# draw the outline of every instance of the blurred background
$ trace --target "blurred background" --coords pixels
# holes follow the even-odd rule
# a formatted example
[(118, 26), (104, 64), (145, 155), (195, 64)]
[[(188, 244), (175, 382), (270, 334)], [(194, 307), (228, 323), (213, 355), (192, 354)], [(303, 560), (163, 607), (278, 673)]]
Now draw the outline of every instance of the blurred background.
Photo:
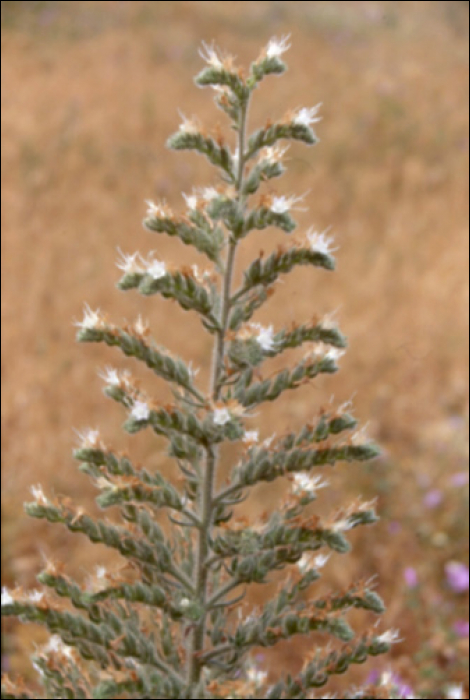
[[(288, 175), (273, 184), (278, 194), (305, 194), (306, 211), (298, 212), (299, 230), (330, 227), (338, 246), (336, 274), (302, 268), (287, 278), (256, 320), (276, 327), (332, 311), (350, 343), (339, 372), (283, 397), (252, 420), (262, 435), (299, 427), (332, 399), (335, 406), (353, 397), (355, 414), (384, 452), (373, 464), (337, 467), (325, 503), (330, 506), (378, 495), (379, 525), (352, 534), (353, 554), (333, 557), (325, 568), (324, 585), (339, 588), (357, 577), (377, 576), (378, 590), (388, 607), (383, 628), (398, 628), (402, 639), (389, 656), (355, 672), (358, 681), (391, 668), (405, 691), (410, 687), (428, 697), (446, 696), (450, 684), (468, 684), (468, 2), (334, 2), (139, 2), (125, 2), (2, 2), (2, 568), (2, 584), (32, 587), (46, 557), (65, 560), (68, 571), (84, 581), (98, 563), (112, 563), (109, 553), (82, 538), (25, 517), (22, 506), (32, 484), (43, 484), (45, 491), (68, 494), (92, 511), (95, 492), (70, 455), (79, 429), (99, 426), (106, 442), (128, 451), (148, 467), (175, 474), (161, 444), (145, 432), (131, 438), (120, 431), (122, 409), (103, 397), (97, 371), (107, 365), (135, 369), (111, 348), (75, 344), (73, 321), (82, 318), (83, 302), (102, 308), (116, 324), (140, 314), (149, 320), (155, 339), (201, 368), (201, 383), (209, 376), (210, 343), (196, 318), (163, 300), (118, 292), (117, 247), (126, 253), (155, 251), (168, 262), (205, 262), (176, 241), (143, 231), (144, 199), (165, 200), (176, 210), (183, 209), (182, 192), (217, 183), (212, 170), (199, 156), (166, 151), (164, 141), (180, 125), (179, 111), (210, 126), (225, 119), (212, 102), (211, 92), (197, 89), (192, 80), (203, 64), (197, 52), (204, 39), (237, 56), (238, 63), (247, 67), (272, 36), (291, 35), (287, 77), (267, 79), (255, 95), (249, 123), (253, 128), (294, 108), (323, 103), (315, 149), (294, 143), (288, 154)], [(27, 654), (40, 631), (10, 622), (3, 629), (2, 667), (30, 676)], [(286, 235), (269, 229), (244, 240), (237, 274), (260, 250), (271, 251)], [(287, 670), (296, 671), (312, 642), (301, 638), (262, 659), (268, 669), (278, 655)], [(252, 514), (276, 505), (282, 490), (264, 485), (248, 503)], [(162, 382), (136, 368), (136, 373), (159, 398), (166, 390)]]

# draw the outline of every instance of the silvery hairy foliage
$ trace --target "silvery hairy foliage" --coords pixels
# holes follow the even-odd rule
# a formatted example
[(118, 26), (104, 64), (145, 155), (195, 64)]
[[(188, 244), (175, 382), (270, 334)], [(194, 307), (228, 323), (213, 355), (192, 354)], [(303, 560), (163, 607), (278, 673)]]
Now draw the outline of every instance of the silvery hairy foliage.
[[(45, 626), (50, 633), (49, 643), (37, 649), (32, 661), (43, 690), (27, 689), (21, 680), (2, 679), (2, 698), (315, 698), (331, 677), (386, 652), (397, 639), (397, 631), (379, 632), (375, 623), (356, 633), (346, 620), (352, 608), (380, 615), (384, 607), (371, 581), (356, 581), (324, 596), (315, 596), (315, 587), (330, 556), (343, 557), (349, 550), (347, 531), (376, 521), (373, 504), (356, 501), (323, 518), (316, 513), (314, 503), (332, 465), (376, 458), (379, 449), (360, 432), (348, 404), (318, 411), (299, 432), (277, 432), (261, 440), (257, 430), (246, 428), (264, 405), (324, 374), (336, 372), (347, 341), (330, 316), (275, 329), (255, 321), (257, 311), (268, 301), (280, 279), (301, 265), (332, 272), (335, 265), (332, 238), (311, 229), (295, 237), (294, 212), (302, 198), (276, 193), (271, 182), (284, 174), (286, 145), (290, 140), (315, 145), (319, 106), (293, 109), (249, 133), (247, 119), (250, 102), (264, 78), (285, 72), (283, 57), (289, 38), (272, 39), (245, 73), (213, 46), (203, 45), (204, 67), (195, 79), (196, 85), (211, 88), (234, 133), (234, 144), (186, 116), (167, 144), (172, 150), (202, 153), (219, 173), (215, 184), (184, 195), (184, 213), (176, 213), (165, 203), (149, 202), (144, 227), (152, 234), (173, 236), (205, 258), (205, 267), (176, 265), (153, 254), (121, 253), (119, 288), (172, 299), (184, 309), (197, 313), (213, 344), (210, 387), (201, 386), (190, 360), (175, 356), (154, 340), (150, 329), (140, 316), (134, 324), (121, 327), (87, 306), (78, 327), (78, 341), (113, 345), (171, 385), (174, 399), (170, 405), (148, 395), (129, 372), (108, 367), (103, 374), (106, 395), (121, 404), (126, 415), (124, 429), (133, 434), (147, 429), (164, 438), (175, 467), (173, 482), (105, 444), (97, 429), (84, 430), (75, 457), (100, 492), (96, 500), (103, 511), (111, 507), (120, 517), (95, 519), (70, 499), (47, 497), (40, 486), (32, 486), (33, 502), (25, 504), (28, 515), (57, 523), (121, 554), (123, 569), (111, 573), (101, 566), (84, 586), (65, 574), (65, 566), (50, 562), (38, 577), (41, 587), (31, 592), (3, 589), (2, 613)], [(235, 289), (236, 252), (251, 232), (274, 227), (287, 233), (285, 244), (250, 261)], [(255, 662), (260, 650), (301, 635), (306, 652), (296, 676)], [(284, 495), (276, 510), (252, 521), (238, 517), (237, 509), (254, 487), (281, 479)], [(242, 603), (252, 584), (278, 583), (276, 593), (248, 615)], [(275, 373), (263, 374), (264, 363), (297, 347), (305, 350), (300, 360)], [(238, 443), (238, 458), (230, 467), (228, 481), (220, 479), (220, 447), (225, 443)], [(390, 697), (386, 685), (345, 691), (343, 697)], [(169, 528), (159, 525), (161, 513), (167, 513)]]

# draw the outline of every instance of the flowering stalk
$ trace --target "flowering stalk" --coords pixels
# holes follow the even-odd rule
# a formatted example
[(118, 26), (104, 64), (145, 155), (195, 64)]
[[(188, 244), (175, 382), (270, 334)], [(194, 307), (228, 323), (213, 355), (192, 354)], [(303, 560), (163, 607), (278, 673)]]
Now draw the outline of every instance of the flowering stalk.
[[(345, 618), (351, 607), (380, 615), (384, 606), (370, 581), (360, 581), (324, 597), (313, 598), (311, 589), (332, 555), (348, 552), (347, 531), (376, 521), (373, 503), (354, 502), (322, 519), (310, 507), (328, 483), (322, 472), (337, 462), (372, 459), (379, 450), (364, 437), (347, 405), (319, 413), (302, 430), (260, 440), (257, 430), (246, 430), (245, 421), (253, 409), (307, 383), (320, 374), (336, 372), (347, 341), (329, 316), (275, 331), (252, 320), (256, 312), (272, 294), (278, 279), (301, 264), (334, 270), (332, 237), (310, 230), (265, 258), (261, 255), (247, 266), (240, 289), (231, 289), (238, 245), (253, 231), (275, 226), (289, 234), (297, 227), (292, 213), (304, 198), (273, 194), (265, 185), (283, 174), (284, 140), (296, 140), (311, 145), (317, 141), (312, 125), (318, 121), (318, 107), (297, 109), (247, 135), (247, 116), (251, 97), (265, 76), (284, 73), (288, 38), (272, 39), (244, 77), (231, 57), (222, 57), (214, 47), (204, 45), (205, 67), (196, 78), (196, 85), (213, 87), (217, 106), (227, 114), (238, 139), (232, 150), (220, 133), (210, 134), (193, 119), (184, 118), (178, 131), (167, 142), (171, 149), (197, 151), (220, 171), (220, 184), (184, 196), (188, 212), (177, 216), (166, 204), (147, 201), (146, 230), (176, 237), (206, 257), (212, 267), (202, 272), (196, 265), (178, 268), (154, 257), (120, 253), (120, 290), (136, 289), (143, 295), (159, 294), (198, 314), (205, 330), (214, 338), (210, 386), (206, 393), (197, 383), (193, 366), (153, 342), (148, 325), (139, 317), (134, 324), (118, 328), (99, 312), (86, 307), (83, 320), (77, 323), (79, 342), (102, 342), (139, 361), (173, 387), (174, 403), (163, 405), (145, 394), (129, 372), (107, 368), (103, 374), (106, 395), (121, 404), (128, 414), (124, 427), (131, 434), (147, 428), (164, 437), (184, 479), (183, 490), (158, 474), (135, 466), (129, 457), (105, 445), (96, 429), (82, 431), (75, 455), (100, 492), (97, 500), (101, 508), (119, 507), (123, 524), (95, 519), (66, 499), (49, 499), (38, 485), (32, 488), (34, 501), (25, 506), (31, 516), (57, 522), (119, 552), (130, 564), (114, 575), (101, 566), (87, 588), (81, 587), (50, 562), (39, 578), (45, 589), (25, 595), (20, 589), (2, 592), (2, 612), (45, 625), (54, 635), (34, 660), (48, 698), (309, 698), (335, 674), (388, 650), (397, 639), (397, 631), (378, 632), (373, 626), (357, 638)], [(316, 648), (295, 677), (269, 674), (253, 665), (249, 651), (314, 631), (337, 639), (337, 647)], [(276, 511), (251, 524), (233, 513), (253, 486), (281, 478), (286, 480), (286, 495)], [(267, 583), (275, 572), (290, 567), (291, 574), (257, 613), (244, 618), (240, 604), (250, 583)], [(228, 482), (217, 491), (217, 470), (221, 443), (239, 442), (242, 455), (233, 466)], [(265, 379), (260, 371), (267, 360), (299, 346), (308, 348), (299, 362)], [(2, 698), (33, 697), (23, 685), (4, 679)], [(346, 692), (344, 697), (387, 697), (387, 687)], [(166, 509), (172, 528), (171, 539), (159, 526), (156, 515)]]

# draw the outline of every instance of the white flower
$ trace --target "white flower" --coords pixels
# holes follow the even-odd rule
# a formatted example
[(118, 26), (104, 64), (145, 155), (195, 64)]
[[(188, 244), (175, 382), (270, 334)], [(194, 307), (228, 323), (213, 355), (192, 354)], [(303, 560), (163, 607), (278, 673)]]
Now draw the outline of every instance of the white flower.
[(191, 604), (190, 600), (187, 598), (182, 598), (180, 602), (180, 607), (183, 609), (187, 609)]
[(270, 208), (274, 213), (281, 214), (289, 212), (294, 206), (298, 202), (303, 200), (303, 196), (298, 197), (292, 196), (287, 198), (284, 194), (280, 196), (274, 196)]
[(251, 666), (247, 672), (247, 679), (257, 687), (260, 687), (265, 681), (267, 677), (267, 673), (263, 671), (259, 670), (255, 666)]
[(290, 48), (290, 44), (287, 43), (291, 35), (285, 35), (279, 40), (275, 37), (271, 38), (266, 49), (266, 54), (269, 59), (281, 56), (284, 53)]
[(133, 419), (137, 421), (145, 421), (149, 419), (150, 415), (150, 410), (146, 402), (137, 399), (135, 401), (130, 414)]
[(215, 408), (213, 415), (213, 420), (216, 425), (223, 425), (231, 420), (231, 416), (229, 410), (226, 408)]
[(52, 635), (48, 643), (44, 648), (44, 652), (60, 653), (68, 657), (71, 657), (73, 651), (71, 647), (65, 644), (59, 635)]
[(454, 699), (459, 700), (463, 698), (464, 696), (463, 690), (463, 686), (458, 684), (453, 684), (449, 686), (448, 687), (446, 697), (450, 700)]
[(149, 275), (154, 279), (157, 280), (163, 277), (167, 274), (166, 265), (164, 261), (153, 260), (147, 263), (146, 272)]
[(269, 448), (271, 444), (275, 438), (276, 437), (276, 433), (273, 433), (272, 435), (267, 438), (263, 441), (262, 446), (265, 448)]
[(98, 376), (105, 381), (106, 384), (114, 386), (120, 386), (121, 382), (121, 378), (120, 378), (118, 370), (114, 368), (110, 367), (106, 367), (104, 372), (98, 372)]
[(254, 443), (258, 442), (259, 438), (259, 432), (258, 430), (254, 430), (252, 431), (245, 431), (242, 441), (245, 443)]
[(257, 331), (256, 339), (258, 343), (264, 351), (269, 352), (273, 351), (275, 348), (275, 342), (273, 336), (273, 326), (263, 327), (262, 325), (253, 323), (250, 327)]
[(215, 187), (207, 187), (202, 190), (201, 194), (202, 198), (206, 203), (210, 202), (216, 198), (220, 196), (219, 193)]
[(367, 444), (370, 441), (366, 433), (368, 426), (368, 422), (359, 430), (355, 431), (351, 437), (351, 443), (356, 446)]
[(336, 532), (345, 532), (353, 528), (355, 524), (354, 521), (348, 518), (344, 518), (346, 519), (341, 519), (335, 522), (331, 527), (331, 531)]
[(311, 108), (301, 108), (296, 114), (292, 120), (294, 124), (309, 127), (313, 123), (320, 121), (322, 118), (317, 116), (318, 111), (322, 103), (320, 103), (315, 106)]
[(329, 359), (335, 361), (335, 362), (345, 354), (345, 350), (334, 347), (330, 347), (324, 356), (325, 359)]
[(144, 272), (143, 271), (142, 263), (138, 260), (140, 256), (139, 251), (132, 254), (124, 254), (118, 247), (118, 252), (121, 258), (116, 264), (119, 269), (123, 270), (125, 274)]
[(41, 485), (33, 485), (29, 488), (34, 498), (39, 505), (43, 505), (43, 506), (47, 505), (48, 502), (44, 493)]
[(88, 304), (84, 304), (84, 316), (83, 320), (75, 323), (76, 326), (83, 329), (94, 329), (102, 325), (103, 321), (100, 315), (100, 310), (98, 309), (94, 311), (90, 308)]
[(213, 44), (210, 46), (204, 42), (202, 42), (202, 47), (199, 51), (199, 54), (204, 61), (209, 65), (215, 68), (222, 69), (223, 67), (223, 63), (218, 54)]
[(377, 639), (381, 643), (390, 644), (399, 643), (403, 640), (399, 638), (399, 630), (388, 630), (383, 633), (379, 635)]
[(304, 492), (308, 493), (313, 495), (316, 490), (329, 486), (327, 481), (322, 481), (320, 476), (311, 477), (304, 473), (296, 473), (294, 476), (294, 485), (293, 489), (294, 493), (298, 494)]
[(96, 577), (98, 580), (102, 580), (105, 579), (107, 572), (106, 568), (103, 566), (98, 566), (96, 569), (96, 574), (95, 572)]
[(31, 602), (36, 603), (40, 602), (43, 598), (45, 594), (44, 591), (38, 590), (34, 590), (29, 593), (28, 597)]
[(279, 145), (266, 147), (262, 152), (260, 156), (260, 161), (266, 161), (271, 164), (276, 164), (282, 161), (282, 159), (287, 151), (289, 147), (280, 147)]
[(137, 319), (134, 323), (134, 329), (137, 335), (141, 336), (145, 336), (148, 331), (149, 331), (149, 327), (148, 322), (144, 322), (140, 314)]
[(101, 443), (99, 430), (95, 429), (88, 428), (81, 432), (76, 431), (80, 441), (80, 446), (83, 448), (89, 448), (93, 449), (99, 447)]
[(191, 379), (194, 379), (198, 374), (200, 370), (200, 368), (193, 368), (192, 364), (191, 360), (187, 366), (188, 372), (190, 376)]
[(320, 554), (315, 557), (313, 561), (315, 568), (320, 569), (324, 567), (330, 558), (330, 554), (324, 555), (326, 554)]
[(147, 212), (147, 217), (162, 217), (164, 214), (164, 209), (161, 205), (154, 202), (150, 200), (144, 200), (148, 207)]
[(180, 112), (180, 116), (182, 120), (179, 126), (179, 130), (181, 133), (192, 134), (199, 134), (199, 128), (194, 118), (187, 118), (184, 114)]
[(307, 236), (310, 247), (313, 252), (317, 252), (326, 255), (330, 255), (334, 251), (338, 249), (337, 247), (332, 247), (334, 241), (333, 237), (324, 235), (327, 233), (325, 231), (320, 233), (313, 231), (311, 229), (307, 232)]
[(195, 194), (187, 195), (183, 192), (183, 196), (187, 205), (189, 209), (194, 210), (197, 208), (199, 200), (198, 196)]
[(14, 599), (9, 591), (6, 587), (2, 587), (1, 594), (1, 604), (2, 608), (4, 606), (11, 605), (14, 603)]

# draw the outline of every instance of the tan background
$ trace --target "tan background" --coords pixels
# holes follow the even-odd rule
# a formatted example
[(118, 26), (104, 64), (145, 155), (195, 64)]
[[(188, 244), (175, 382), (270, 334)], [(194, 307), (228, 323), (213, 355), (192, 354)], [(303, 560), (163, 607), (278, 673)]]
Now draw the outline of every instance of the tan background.
[[(333, 396), (338, 404), (354, 395), (355, 412), (385, 451), (373, 468), (340, 468), (326, 503), (379, 494), (380, 526), (358, 533), (353, 556), (330, 563), (329, 580), (339, 586), (353, 574), (379, 574), (379, 590), (389, 605), (387, 624), (400, 628), (406, 641), (394, 649), (394, 667), (420, 687), (434, 692), (448, 681), (465, 681), (467, 641), (449, 637), (451, 623), (467, 615), (466, 601), (448, 591), (443, 572), (447, 560), (466, 561), (466, 494), (450, 485), (449, 476), (467, 468), (468, 384), (468, 2), (183, 2), (2, 2), (2, 191), (2, 412), (4, 581), (32, 586), (44, 554), (61, 558), (82, 578), (107, 554), (60, 530), (26, 518), (21, 509), (31, 483), (89, 504), (95, 492), (70, 457), (75, 429), (99, 425), (106, 440), (170, 475), (172, 469), (159, 444), (146, 434), (130, 438), (117, 430), (124, 419), (121, 409), (104, 398), (96, 371), (107, 365), (132, 366), (110, 348), (76, 345), (72, 320), (81, 318), (84, 301), (107, 312), (116, 323), (141, 314), (150, 321), (155, 338), (201, 368), (201, 383), (207, 378), (211, 344), (194, 316), (165, 301), (117, 291), (116, 249), (151, 251), (174, 263), (197, 260), (181, 243), (142, 231), (145, 198), (165, 199), (176, 209), (182, 207), (181, 191), (216, 183), (211, 169), (198, 156), (168, 152), (163, 142), (179, 125), (178, 109), (209, 124), (225, 118), (213, 107), (210, 91), (197, 90), (191, 80), (202, 64), (197, 52), (202, 40), (214, 41), (247, 66), (272, 35), (292, 34), (288, 77), (267, 80), (254, 97), (251, 126), (284, 114), (286, 108), (323, 104), (318, 147), (292, 146), (287, 177), (275, 183), (278, 193), (303, 194), (310, 211), (298, 213), (299, 229), (331, 227), (339, 246), (337, 274), (299, 269), (279, 290), (257, 319), (276, 325), (337, 309), (337, 318), (351, 345), (338, 373), (264, 408), (253, 422), (265, 437), (277, 428), (297, 428)], [(271, 230), (251, 236), (243, 245), (239, 270), (262, 249), (270, 251), (284, 236)], [(413, 564), (425, 585), (411, 598), (402, 571)], [(21, 667), (21, 631), (7, 641), (8, 664)], [(432, 487), (443, 491), (443, 504), (429, 512), (422, 500)], [(275, 505), (280, 491), (264, 489), (251, 504)], [(297, 642), (281, 652), (294, 668), (303, 651)], [(138, 368), (135, 372), (161, 397), (164, 385)], [(426, 664), (436, 672), (433, 678), (426, 677)]]

